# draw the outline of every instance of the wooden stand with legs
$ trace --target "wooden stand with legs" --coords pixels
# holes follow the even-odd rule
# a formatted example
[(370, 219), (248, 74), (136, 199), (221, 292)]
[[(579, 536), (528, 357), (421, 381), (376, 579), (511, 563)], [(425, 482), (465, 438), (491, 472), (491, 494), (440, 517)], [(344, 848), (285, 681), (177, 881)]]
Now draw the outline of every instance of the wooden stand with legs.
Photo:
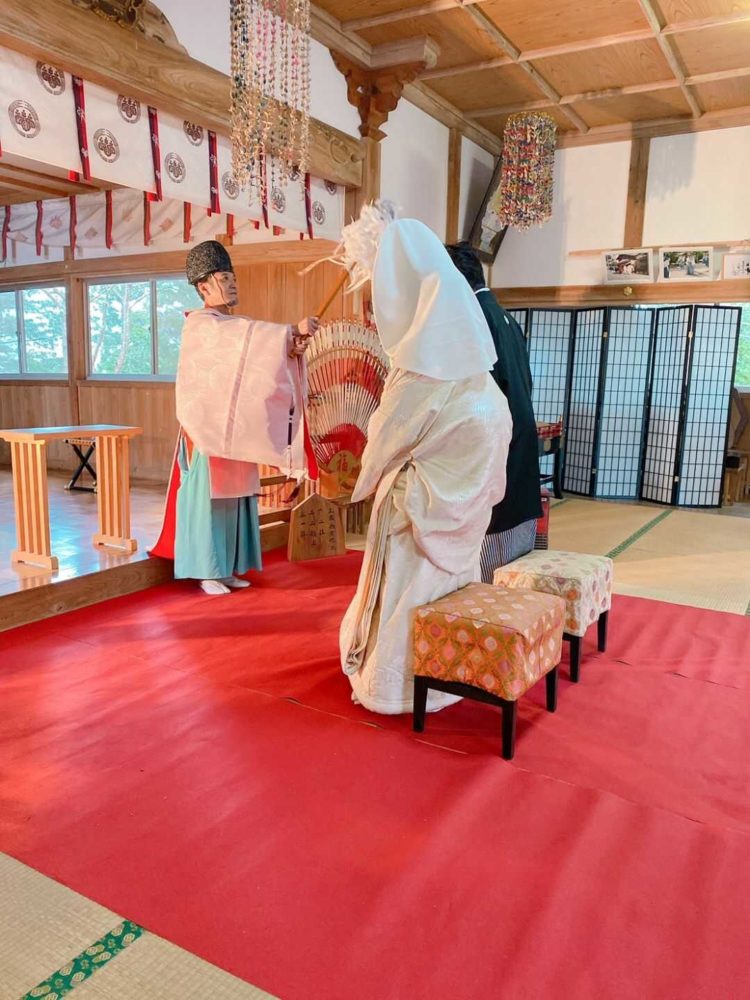
[(0, 438), (7, 441), (11, 448), (17, 539), (17, 548), (12, 554), (11, 562), (38, 566), (53, 572), (58, 569), (58, 561), (51, 550), (46, 451), (46, 441), (84, 436), (96, 440), (98, 460), (98, 495), (99, 531), (93, 538), (94, 545), (112, 547), (129, 554), (137, 550), (137, 542), (130, 535), (129, 439), (141, 433), (141, 428), (115, 425), (89, 425), (72, 427), (26, 428), (0, 430)]

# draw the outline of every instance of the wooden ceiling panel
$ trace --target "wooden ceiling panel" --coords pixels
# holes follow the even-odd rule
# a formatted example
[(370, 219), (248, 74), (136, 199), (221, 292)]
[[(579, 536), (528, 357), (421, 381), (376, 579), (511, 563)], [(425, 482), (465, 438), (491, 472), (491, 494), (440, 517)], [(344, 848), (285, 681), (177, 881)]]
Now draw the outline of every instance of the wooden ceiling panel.
[(483, 30), (479, 28), (472, 19), (466, 16), (466, 12), (457, 9), (427, 16), (407, 19), (363, 29), (358, 34), (372, 45), (384, 44), (406, 38), (428, 36), (438, 43), (440, 51), (437, 65), (442, 68), (498, 57), (504, 54)]
[(478, 7), (509, 37), (512, 43), (522, 51), (531, 50), (649, 28), (638, 0), (489, 0)]
[(726, 70), (750, 66), (750, 22), (740, 23), (672, 36), (672, 40), (688, 75), (692, 75)]
[(490, 70), (468, 73), (461, 76), (429, 81), (430, 87), (441, 96), (465, 112), (470, 112), (475, 110), (540, 100), (545, 97), (531, 78), (520, 67), (511, 65)]
[(750, 76), (705, 83), (693, 88), (700, 103), (706, 112), (711, 112), (725, 110), (732, 108), (750, 107)]
[(646, 40), (537, 60), (533, 64), (561, 95), (576, 94), (644, 83), (657, 82), (672, 79), (673, 74), (656, 40)]
[[(545, 109), (545, 113), (550, 115), (556, 122), (560, 134), (567, 133), (565, 134), (577, 133), (577, 131), (571, 122), (560, 109), (556, 108)], [(511, 115), (499, 115), (488, 118), (483, 118), (480, 123), (490, 131), (502, 138), (506, 122)]]
[(659, 6), (664, 16), (665, 23), (670, 25), (704, 21), (717, 17), (733, 16), (743, 11), (750, 12), (750, 0), (659, 0)]
[(679, 88), (651, 94), (628, 95), (598, 100), (584, 101), (572, 105), (591, 128), (635, 122), (659, 120), (691, 115), (690, 108)]

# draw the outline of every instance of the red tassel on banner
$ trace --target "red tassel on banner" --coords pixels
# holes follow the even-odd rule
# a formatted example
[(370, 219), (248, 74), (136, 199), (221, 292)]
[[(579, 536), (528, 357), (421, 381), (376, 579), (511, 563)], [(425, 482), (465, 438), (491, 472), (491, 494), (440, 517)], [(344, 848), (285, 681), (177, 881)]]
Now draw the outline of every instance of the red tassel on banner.
[(235, 233), (235, 219), (233, 214), (227, 214), (227, 236), (231, 241), (234, 237)]
[(191, 242), (192, 216), (192, 207), (191, 203), (185, 202), (183, 206), (183, 242), (187, 244)]
[(75, 183), (80, 183), (81, 179), (81, 176), (79, 172), (72, 170), (68, 171), (68, 180)]
[(2, 254), (3, 260), (7, 260), (7, 251), (8, 237), (11, 219), (11, 206), (6, 204), (2, 231)]
[(113, 243), (112, 238), (113, 220), (112, 197), (112, 191), (108, 189), (105, 193), (105, 244), (108, 249), (112, 249)]
[(84, 85), (83, 81), (80, 77), (72, 76), (72, 86), (75, 105), (79, 150), (81, 161), (83, 178), (88, 182), (91, 178), (88, 137), (86, 121)]
[(218, 163), (217, 140), (215, 132), (208, 130), (208, 137), (209, 160), (210, 180), (210, 202), (212, 212), (219, 214), (221, 212), (219, 190)]
[(151, 240), (151, 210), (150, 206), (152, 194), (144, 191), (144, 203), (143, 226), (143, 231), (144, 245), (149, 247)]
[(309, 172), (305, 174), (305, 182), (304, 186), (305, 192), (305, 204), (307, 227), (308, 236), (312, 239), (314, 237), (311, 198), (311, 180)]
[(149, 106), (148, 111), (151, 140), (153, 170), (154, 172), (155, 194), (149, 194), (149, 200), (163, 201), (160, 146), (159, 136), (158, 115), (156, 109)]
[(35, 235), (36, 237), (36, 252), (37, 256), (41, 256), (42, 252), (42, 246), (43, 234), (42, 230), (43, 220), (43, 202), (39, 199), (36, 203), (37, 210), (36, 229)]
[(75, 255), (77, 240), (77, 203), (75, 194), (69, 197), (69, 244), (72, 254)]
[(273, 236), (279, 236), (285, 234), (285, 229), (275, 224), (272, 229)]

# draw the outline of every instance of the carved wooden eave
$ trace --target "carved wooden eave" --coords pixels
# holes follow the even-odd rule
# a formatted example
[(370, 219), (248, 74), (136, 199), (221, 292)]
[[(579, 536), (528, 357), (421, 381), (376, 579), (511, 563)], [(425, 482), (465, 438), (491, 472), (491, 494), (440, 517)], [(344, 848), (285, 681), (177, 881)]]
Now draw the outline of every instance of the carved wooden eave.
[(335, 64), (346, 80), (348, 101), (358, 110), (361, 124), (359, 130), (362, 137), (379, 141), (386, 137), (381, 127), (385, 124), (390, 113), (396, 109), (405, 85), (415, 80), (424, 67), (424, 62), (409, 63), (378, 69), (364, 69), (342, 53), (333, 50), (331, 54)]
[[(0, 4), (0, 45), (38, 60), (55, 65), (86, 80), (130, 96), (225, 135), (230, 135), (230, 82), (229, 77), (160, 42), (75, 6), (68, 0), (46, 0), (42, 3), (31, 3), (27, 0), (3, 0)], [(361, 186), (363, 173), (360, 141), (312, 118), (310, 124), (310, 172), (353, 189)]]

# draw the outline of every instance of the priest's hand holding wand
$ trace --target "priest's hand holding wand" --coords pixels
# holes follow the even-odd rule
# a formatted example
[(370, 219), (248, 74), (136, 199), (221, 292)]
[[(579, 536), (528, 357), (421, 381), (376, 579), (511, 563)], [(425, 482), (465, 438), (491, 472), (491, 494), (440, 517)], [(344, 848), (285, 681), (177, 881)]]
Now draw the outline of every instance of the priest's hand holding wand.
[(320, 323), (318, 317), (307, 317), (292, 327), (293, 346), (289, 356), (294, 357), (301, 357), (308, 348), (310, 339), (319, 327)]

